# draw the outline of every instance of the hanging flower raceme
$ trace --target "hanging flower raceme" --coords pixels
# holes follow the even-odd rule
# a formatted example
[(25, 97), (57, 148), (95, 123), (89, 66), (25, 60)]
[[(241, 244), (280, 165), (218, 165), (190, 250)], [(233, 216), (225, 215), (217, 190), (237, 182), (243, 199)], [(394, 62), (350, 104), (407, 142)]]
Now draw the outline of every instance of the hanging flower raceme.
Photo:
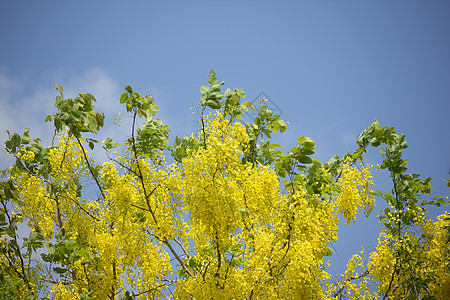
[(356, 215), (360, 208), (364, 208), (367, 216), (372, 211), (376, 200), (372, 194), (371, 186), (373, 185), (372, 176), (369, 171), (369, 167), (361, 166), (361, 171), (344, 163), (338, 183), (340, 184), (342, 190), (336, 201), (338, 208), (338, 212), (342, 214), (347, 224), (351, 221), (356, 219)]

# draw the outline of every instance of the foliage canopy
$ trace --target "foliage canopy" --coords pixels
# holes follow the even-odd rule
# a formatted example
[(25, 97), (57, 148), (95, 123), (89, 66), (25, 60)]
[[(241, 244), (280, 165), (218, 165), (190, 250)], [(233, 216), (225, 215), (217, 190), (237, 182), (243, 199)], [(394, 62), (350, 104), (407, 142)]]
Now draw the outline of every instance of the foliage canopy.
[[(75, 99), (64, 99), (62, 87), (57, 85), (56, 113), (45, 119), (54, 123), (55, 132), (51, 146), (43, 146), (40, 139), (32, 139), (27, 128), (23, 134), (10, 134), (4, 150), (16, 158), (15, 164), (2, 172), (0, 187), (0, 299), (142, 299), (165, 298), (188, 299), (416, 299), (441, 299), (450, 294), (450, 216), (446, 212), (433, 221), (427, 215), (426, 205), (448, 205), (444, 197), (430, 197), (431, 179), (408, 173), (407, 161), (401, 154), (407, 146), (404, 135), (396, 132), (394, 127), (382, 127), (377, 119), (358, 136), (356, 150), (341, 156), (337, 155), (325, 163), (313, 158), (315, 141), (303, 135), (297, 139), (298, 144), (286, 152), (277, 149), (282, 146), (270, 142), (272, 134), (285, 131), (288, 124), (261, 102), (254, 122), (242, 122), (242, 114), (255, 106), (250, 102), (242, 102), (246, 94), (240, 89), (222, 91), (223, 82), (218, 83), (215, 72), (211, 71), (206, 85), (200, 87), (201, 99), (198, 106), (199, 130), (184, 138), (176, 137), (173, 146), (168, 143), (169, 127), (155, 117), (159, 109), (151, 95), (142, 96), (128, 85), (119, 98), (132, 122), (129, 136), (120, 144), (108, 137), (100, 142), (93, 138), (104, 124), (104, 114), (94, 111), (95, 96), (82, 93)], [(326, 271), (327, 257), (332, 255), (331, 244), (338, 239), (339, 220), (354, 221), (362, 208), (367, 216), (372, 213), (376, 197), (389, 205), (377, 215), (383, 226), (375, 251), (357, 253), (349, 260), (346, 272), (334, 280)], [(370, 165), (363, 165), (363, 157), (369, 147), (379, 147), (382, 157), (377, 169), (387, 169), (392, 182), (392, 192), (374, 191)], [(88, 154), (101, 142), (108, 156), (108, 161), (96, 163)], [(169, 152), (175, 163), (168, 163), (165, 157)], [(30, 229), (25, 237), (19, 227)]]

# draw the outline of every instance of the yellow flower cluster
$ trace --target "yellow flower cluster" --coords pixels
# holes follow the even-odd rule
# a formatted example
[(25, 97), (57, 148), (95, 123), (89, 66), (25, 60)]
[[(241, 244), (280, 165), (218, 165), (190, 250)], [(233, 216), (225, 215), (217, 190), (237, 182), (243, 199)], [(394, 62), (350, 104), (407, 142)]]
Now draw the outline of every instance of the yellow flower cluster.
[(438, 220), (435, 222), (428, 220), (420, 225), (422, 232), (422, 238), (420, 239), (412, 232), (405, 232), (400, 236), (392, 236), (383, 231), (380, 236), (376, 250), (370, 254), (370, 259), (368, 265), (371, 275), (371, 279), (378, 283), (378, 289), (380, 294), (384, 294), (390, 288), (390, 294), (394, 297), (400, 297), (404, 291), (401, 289), (396, 289), (399, 285), (406, 286), (403, 282), (412, 282), (411, 285), (416, 285), (422, 281), (430, 278), (434, 278), (429, 284), (427, 292), (437, 295), (439, 299), (447, 299), (445, 295), (450, 295), (450, 276), (448, 272), (450, 247), (448, 244), (448, 226), (450, 225), (448, 212), (438, 216)]
[(230, 124), (219, 114), (216, 118), (207, 120), (211, 126), (206, 126), (206, 148), (183, 160), (182, 178), (183, 184), (182, 188), (186, 206), (186, 212), (190, 213), (193, 231), (204, 233), (209, 237), (219, 241), (224, 241), (230, 233), (238, 228), (238, 221), (240, 217), (239, 207), (244, 207), (244, 197), (243, 184), (240, 180), (241, 174), (248, 166), (242, 165), (238, 151), (242, 144), (247, 142), (248, 138), (242, 125), (238, 123)]
[(43, 182), (39, 178), (24, 171), (21, 175), (17, 175), (16, 184), (20, 190), (20, 195), (23, 200), (24, 198), (23, 206), (19, 208), (22, 214), (28, 216), (28, 225), (32, 228), (41, 228), (43, 234), (48, 235), (53, 232), (54, 219), (56, 210), (53, 201), (48, 197), (47, 190)]
[(85, 165), (84, 158), (80, 147), (73, 137), (69, 137), (66, 133), (58, 137), (59, 142), (57, 146), (50, 149), (49, 153), (50, 171), (49, 175), (59, 182), (68, 182), (73, 181), (74, 178), (78, 178), (89, 173)]
[(347, 224), (351, 221), (356, 219), (356, 214), (362, 206), (365, 210), (366, 215), (369, 215), (373, 209), (375, 202), (373, 195), (371, 195), (371, 187), (373, 184), (372, 177), (369, 170), (371, 166), (361, 166), (361, 170), (358, 169), (345, 164), (343, 168), (338, 182), (340, 185), (342, 190), (341, 194), (337, 197), (336, 202), (338, 208), (338, 212), (342, 214)]
[(436, 223), (429, 220), (421, 225), (422, 232), (426, 238), (424, 242), (424, 246), (426, 250), (424, 254), (424, 259), (430, 267), (430, 269), (435, 270), (437, 276), (437, 281), (433, 282), (432, 289), (438, 295), (438, 299), (444, 300), (450, 293), (450, 244), (448, 241), (450, 238), (449, 234), (450, 222), (450, 214), (446, 212), (438, 217)]
[(79, 300), (80, 298), (79, 294), (76, 292), (69, 290), (70, 288), (65, 285), (61, 282), (58, 283), (52, 286), (50, 291), (54, 296), (56, 300)]
[[(392, 277), (394, 269), (398, 268), (400, 253), (413, 257), (418, 276), (425, 277), (437, 273), (439, 280), (430, 287), (439, 295), (450, 295), (449, 254), (448, 238), (449, 214), (443, 214), (436, 223), (426, 219), (423, 210), (393, 211), (388, 217), (399, 223), (402, 214), (410, 213), (423, 232), (423, 240), (408, 232), (401, 236), (392, 236), (382, 231), (376, 249), (370, 254), (366, 273), (364, 263), (364, 250), (350, 259), (340, 282), (326, 285), (331, 276), (324, 270), (324, 257), (330, 253), (329, 243), (336, 241), (339, 222), (337, 214), (341, 214), (348, 223), (354, 219), (362, 207), (368, 215), (374, 208), (374, 200), (371, 188), (373, 184), (369, 166), (353, 167), (348, 164), (344, 165), (337, 184), (341, 190), (336, 199), (325, 200), (307, 192), (307, 187), (298, 183), (292, 193), (286, 193), (272, 167), (242, 163), (242, 152), (248, 149), (249, 138), (243, 124), (228, 122), (221, 113), (206, 118), (206, 125), (198, 134), (195, 142), (203, 147), (190, 149), (187, 157), (179, 164), (167, 164), (163, 154), (158, 152), (158, 162), (138, 159), (133, 155), (97, 166), (99, 176), (95, 185), (100, 188), (98, 199), (92, 200), (83, 199), (80, 191), (81, 181), (92, 177), (86, 162), (87, 150), (81, 148), (77, 141), (65, 135), (60, 137), (58, 145), (50, 150), (48, 176), (44, 178), (21, 169), (11, 177), (19, 189), (24, 204), (20, 209), (33, 228), (39, 228), (47, 237), (47, 246), (54, 241), (52, 233), (61, 233), (69, 246), (74, 242), (73, 260), (64, 279), (47, 270), (39, 269), (40, 280), (36, 278), (32, 283), (36, 289), (46, 284), (54, 299), (81, 299), (79, 292), (91, 290), (95, 299), (109, 299), (114, 295), (124, 295), (125, 290), (132, 290), (140, 299), (171, 298), (164, 294), (176, 263), (180, 271), (173, 297), (178, 299), (321, 299), (341, 296), (350, 299), (374, 299), (391, 288), (391, 297), (399, 296), (392, 290), (404, 280), (406, 275)], [(32, 151), (21, 151), (18, 158), (31, 163), (35, 158)], [(380, 294), (373, 294), (368, 280), (377, 283)], [(172, 245), (181, 254), (174, 259)], [(326, 175), (324, 168), (318, 171)]]
[(396, 262), (393, 251), (391, 247), (391, 237), (384, 231), (382, 231), (378, 240), (378, 244), (374, 252), (370, 253), (370, 260), (368, 266), (371, 271), (371, 278), (379, 282), (378, 287), (380, 291), (386, 291), (389, 285)]
[[(241, 148), (249, 140), (241, 124), (229, 124), (220, 114), (214, 119), (210, 120), (206, 129), (206, 149), (201, 149), (183, 161), (182, 178), (187, 213), (191, 215), (192, 235), (196, 249), (206, 249), (212, 243), (218, 243), (214, 251), (228, 243), (240, 243), (244, 250), (242, 257), (243, 265), (237, 269), (225, 265), (219, 266), (216, 258), (198, 255), (195, 259), (209, 267), (200, 278), (188, 278), (182, 283), (178, 283), (176, 296), (183, 300), (192, 297), (199, 299), (239, 299), (248, 298), (250, 294), (257, 299), (276, 299), (293, 297), (297, 299), (320, 299), (325, 297), (320, 282), (329, 278), (329, 274), (323, 271), (324, 255), (329, 251), (327, 243), (336, 240), (338, 221), (333, 203), (312, 201), (306, 193), (301, 189), (289, 198), (282, 194), (277, 176), (271, 168), (263, 166), (242, 165), (239, 153)], [(199, 136), (201, 142), (204, 136)]]
[[(171, 271), (170, 258), (162, 246), (161, 239), (156, 242), (148, 232), (150, 230), (163, 239), (171, 234), (166, 228), (172, 228), (170, 218), (166, 216), (171, 210), (165, 206), (165, 202), (168, 198), (166, 193), (157, 191), (151, 194), (151, 182), (156, 186), (162, 185), (164, 181), (164, 171), (152, 169), (147, 162), (139, 161), (139, 167), (145, 179), (147, 198), (144, 194), (140, 180), (136, 178), (134, 173), (123, 173), (111, 163), (103, 163), (101, 178), (104, 185), (105, 201), (100, 204), (90, 203), (89, 205), (98, 212), (97, 217), (100, 221), (93, 235), (89, 238), (90, 242), (98, 252), (99, 260), (97, 267), (103, 272), (89, 274), (88, 279), (92, 282), (96, 282), (95, 290), (96, 298), (100, 299), (107, 298), (113, 286), (117, 291), (124, 290), (124, 284), (131, 286), (145, 297), (153, 298), (159, 294), (156, 279), (166, 276)], [(145, 291), (153, 290), (152, 286), (156, 287), (153, 294)], [(150, 211), (152, 211), (158, 223), (155, 222)], [(160, 190), (166, 191), (166, 186), (161, 186)]]
[(35, 158), (35, 153), (33, 151), (24, 149), (21, 149), (20, 153), (16, 156), (22, 160), (29, 162), (33, 162)]

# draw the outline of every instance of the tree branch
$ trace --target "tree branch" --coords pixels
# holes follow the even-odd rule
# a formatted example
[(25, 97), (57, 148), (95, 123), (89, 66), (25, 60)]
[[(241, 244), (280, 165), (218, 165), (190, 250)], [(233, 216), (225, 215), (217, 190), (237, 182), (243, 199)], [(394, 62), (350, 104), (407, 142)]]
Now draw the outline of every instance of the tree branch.
[(369, 270), (367, 268), (361, 275), (353, 277), (354, 276), (352, 276), (348, 278), (344, 281), (344, 285), (333, 295), (333, 299), (334, 298), (340, 295), (344, 289), (345, 287), (345, 282), (350, 282), (352, 280), (356, 280), (366, 276), (370, 274)]
[(386, 291), (385, 296), (384, 294), (383, 300), (385, 300), (388, 296), (390, 290), (395, 276), (397, 266), (396, 264), (392, 273), (391, 278), (389, 283), (388, 288)]
[(154, 188), (150, 194), (147, 194), (145, 185), (142, 173), (137, 155), (137, 151), (136, 146), (134, 134), (135, 128), (135, 124), (137, 113), (138, 112), (134, 112), (133, 118), (132, 129), (132, 145), (134, 157), (137, 165), (139, 175), (137, 176), (140, 180), (143, 190), (145, 199), (149, 210), (155, 223), (157, 223), (156, 217), (154, 212), (149, 202), (149, 198), (153, 193), (159, 185)]
[[(13, 246), (16, 253), (19, 257), (21, 270), (22, 272), (21, 274), (14, 265), (14, 261), (11, 261), (10, 257), (4, 252), (4, 256), (6, 257), (8, 261), (11, 266), (14, 266), (14, 270), (18, 275), (19, 277), (23, 279), (27, 286), (30, 291), (31, 289), (30, 283), (25, 273), (25, 265), (24, 260), (17, 242), (17, 236), (15, 232), (14, 233), (14, 241)], [(12, 223), (12, 221), (2, 196), (0, 195), (0, 200), (4, 209), (6, 215), (8, 219), (10, 226), (14, 226)]]
[(188, 269), (179, 256), (176, 252), (171, 245), (169, 241), (165, 240), (163, 242), (170, 250), (180, 264), (181, 266), (188, 275), (192, 277), (195, 275)]

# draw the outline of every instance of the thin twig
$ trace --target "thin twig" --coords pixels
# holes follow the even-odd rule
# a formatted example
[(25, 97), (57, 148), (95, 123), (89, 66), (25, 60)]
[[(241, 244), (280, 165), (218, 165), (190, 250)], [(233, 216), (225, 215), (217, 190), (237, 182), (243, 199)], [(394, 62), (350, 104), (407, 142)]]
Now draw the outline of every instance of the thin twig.
[(183, 245), (182, 244), (182, 243), (175, 238), (173, 240), (179, 245), (187, 257), (190, 258), (190, 256)]
[(206, 266), (202, 276), (203, 280), (203, 283), (205, 281), (205, 277), (207, 270), (211, 263), (211, 259)]
[[(344, 283), (346, 282), (350, 282), (352, 280), (356, 280), (366, 276), (369, 275), (369, 271), (368, 269), (360, 275), (358, 276), (352, 276), (345, 280)], [(334, 298), (340, 295), (342, 292), (345, 286), (344, 284), (333, 296), (333, 298)]]
[(136, 176), (138, 176), (138, 174), (131, 168), (120, 162), (119, 160), (111, 158), (108, 155), (108, 158), (118, 164), (122, 167), (126, 169), (131, 173), (132, 173)]
[(207, 149), (206, 138), (205, 127), (204, 120), (204, 116), (202, 111), (201, 121), (202, 123), (202, 128), (204, 143), (204, 148), (205, 150)]
[(141, 207), (137, 205), (131, 203), (130, 205), (134, 207), (145, 211), (150, 212), (150, 210), (146, 208)]
[(171, 245), (169, 241), (165, 240), (164, 243), (170, 250), (180, 264), (181, 266), (184, 270), (189, 276), (193, 277), (194, 275), (185, 265), (179, 256), (176, 252)]
[(97, 185), (104, 200), (106, 200), (106, 197), (102, 188), (97, 178), (94, 174), (90, 165), (89, 160), (87, 157), (85, 150), (78, 137), (75, 136), (76, 139), (79, 145), (80, 146), (84, 156), (84, 158), (88, 166), (88, 168)]

